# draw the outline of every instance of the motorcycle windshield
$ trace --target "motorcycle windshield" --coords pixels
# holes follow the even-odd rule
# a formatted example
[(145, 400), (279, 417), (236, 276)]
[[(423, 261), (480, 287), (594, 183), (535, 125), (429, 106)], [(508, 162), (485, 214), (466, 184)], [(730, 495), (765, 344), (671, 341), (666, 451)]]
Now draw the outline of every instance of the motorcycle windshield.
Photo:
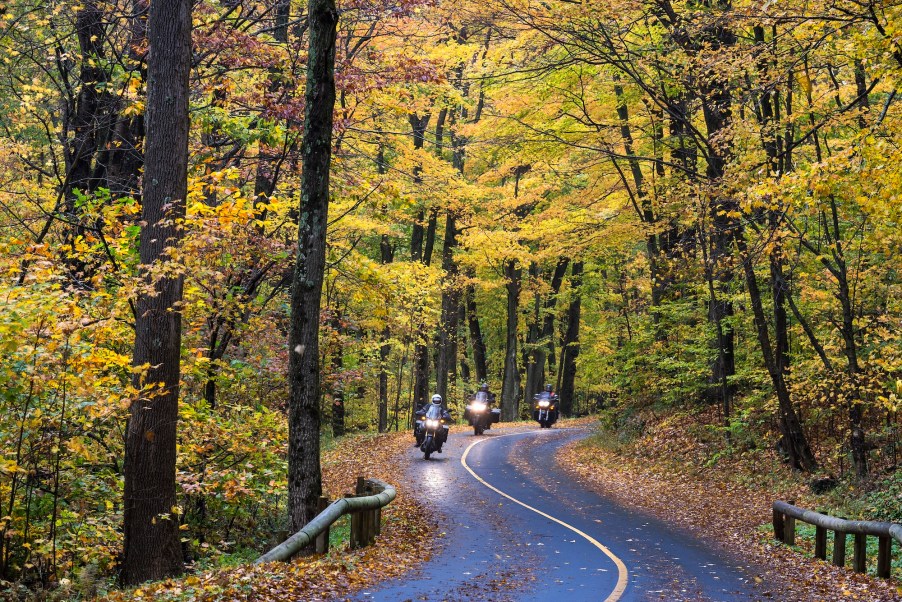
[(489, 393), (482, 391), (480, 391), (476, 393), (475, 397), (475, 401), (482, 403), (487, 403), (489, 399), (488, 394)]
[(543, 392), (536, 395), (536, 400), (540, 401), (543, 400), (550, 400), (551, 398), (551, 394), (547, 392)]
[(437, 419), (435, 420), (441, 419), (442, 415), (442, 409), (440, 405), (431, 405), (428, 409), (426, 415), (426, 419)]

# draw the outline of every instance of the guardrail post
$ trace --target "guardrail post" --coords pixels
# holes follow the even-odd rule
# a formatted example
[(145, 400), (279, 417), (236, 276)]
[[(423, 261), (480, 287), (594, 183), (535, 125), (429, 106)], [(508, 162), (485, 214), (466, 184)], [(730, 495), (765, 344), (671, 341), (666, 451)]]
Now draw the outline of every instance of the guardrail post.
[(889, 578), (891, 570), (892, 539), (888, 536), (879, 536), (878, 543), (877, 576), (883, 578)]
[(795, 546), (795, 518), (789, 515), (784, 515), (784, 537), (783, 539), (784, 543), (790, 546)]
[[(329, 542), (330, 528), (326, 527), (324, 531), (317, 536), (315, 540), (315, 552), (319, 554), (326, 554), (329, 550)], [(330, 504), (328, 497), (324, 496), (319, 496), (318, 513), (323, 512)]]
[(778, 541), (784, 541), (784, 514), (775, 508), (773, 510), (773, 518), (774, 538)]
[(837, 530), (834, 534), (834, 544), (832, 560), (833, 564), (838, 567), (845, 567), (846, 544), (847, 534)]
[(375, 535), (377, 536), (381, 535), (381, 508), (378, 508), (374, 511), (375, 515), (375, 519), (376, 523), (375, 528)]
[[(367, 536), (367, 545), (375, 545), (377, 516), (377, 509), (373, 509), (366, 512)], [(367, 495), (372, 495), (376, 492), (370, 483), (367, 483), (366, 490)]]
[[(351, 512), (349, 516), (350, 522), (350, 526), (349, 545), (350, 549), (357, 549), (362, 547), (361, 525), (362, 519), (362, 512)], [(344, 497), (356, 497), (356, 494), (346, 493)]]
[(827, 536), (827, 529), (824, 527), (816, 526), (815, 543), (815, 551), (814, 553), (815, 557), (822, 560), (826, 560)]
[(854, 550), (853, 567), (856, 572), (862, 573), (866, 572), (866, 535), (857, 533), (854, 536)]

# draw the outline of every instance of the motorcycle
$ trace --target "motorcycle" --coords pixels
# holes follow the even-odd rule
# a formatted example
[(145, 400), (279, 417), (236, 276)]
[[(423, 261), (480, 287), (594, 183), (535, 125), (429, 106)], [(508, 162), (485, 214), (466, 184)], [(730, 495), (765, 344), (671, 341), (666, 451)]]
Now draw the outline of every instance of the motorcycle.
[(470, 403), (466, 406), (464, 414), (464, 419), (468, 421), (469, 425), (473, 427), (475, 436), (483, 435), (484, 431), (490, 429), (492, 424), (500, 421), (500, 409), (489, 409), (491, 399), (489, 394), (485, 391), (479, 391), (470, 397)]
[(557, 421), (559, 414), (557, 407), (558, 400), (557, 396), (547, 391), (544, 391), (535, 395), (535, 403), (533, 411), (533, 419), (540, 423), (541, 428), (549, 428)]
[(425, 417), (427, 409), (423, 408), (415, 411), (414, 434), (416, 447), (421, 447), (424, 442), (426, 434)]
[(449, 427), (446, 423), (446, 414), (440, 405), (433, 404), (426, 409), (423, 422), (423, 435), (424, 439), (420, 448), (424, 453), (424, 459), (429, 460), (432, 453), (441, 453), (441, 447), (447, 440)]

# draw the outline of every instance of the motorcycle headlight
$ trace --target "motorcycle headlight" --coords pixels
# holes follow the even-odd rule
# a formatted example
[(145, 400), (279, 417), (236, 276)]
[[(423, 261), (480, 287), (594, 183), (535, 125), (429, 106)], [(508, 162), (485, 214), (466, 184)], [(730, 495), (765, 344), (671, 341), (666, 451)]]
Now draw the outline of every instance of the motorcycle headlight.
[(485, 411), (486, 407), (485, 403), (478, 402), (474, 402), (471, 406), (471, 411), (477, 412), (481, 412)]
[(550, 404), (550, 402), (546, 400), (541, 400), (538, 405), (539, 405), (540, 408), (548, 408)]
[(439, 425), (439, 420), (430, 419), (426, 421), (426, 426), (429, 428), (437, 428)]

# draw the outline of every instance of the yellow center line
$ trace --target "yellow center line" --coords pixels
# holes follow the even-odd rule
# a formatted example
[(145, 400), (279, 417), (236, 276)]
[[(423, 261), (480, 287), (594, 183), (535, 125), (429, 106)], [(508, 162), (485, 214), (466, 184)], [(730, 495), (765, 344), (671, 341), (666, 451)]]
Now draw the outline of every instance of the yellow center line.
[[(468, 446), (461, 458), (461, 464), (475, 479), (488, 488), (515, 503), (576, 533), (600, 550), (614, 562), (618, 570), (618, 578), (616, 586), (604, 602), (616, 602), (621, 598), (628, 584), (628, 572), (624, 562), (609, 549), (591, 536), (579, 529), (563, 521), (533, 507), (496, 488), (478, 475), (474, 471), (465, 461), (472, 448), (489, 439), (481, 439)], [(512, 434), (494, 436), (493, 439), (523, 434), (525, 433), (514, 433)]]

